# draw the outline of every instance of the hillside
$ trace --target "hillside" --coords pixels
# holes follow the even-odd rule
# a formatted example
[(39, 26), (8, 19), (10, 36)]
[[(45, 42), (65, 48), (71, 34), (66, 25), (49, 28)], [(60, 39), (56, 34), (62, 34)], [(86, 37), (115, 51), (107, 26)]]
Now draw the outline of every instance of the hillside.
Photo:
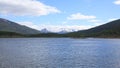
[(26, 26), (21, 25), (11, 21), (4, 19), (0, 18), (0, 31), (14, 32), (16, 33), (25, 34), (36, 34), (40, 33), (40, 31), (30, 28)]
[(79, 37), (120, 37), (120, 19), (118, 20), (117, 20), (104, 24), (90, 29), (86, 30), (84, 30), (80, 31), (67, 34), (68, 36)]

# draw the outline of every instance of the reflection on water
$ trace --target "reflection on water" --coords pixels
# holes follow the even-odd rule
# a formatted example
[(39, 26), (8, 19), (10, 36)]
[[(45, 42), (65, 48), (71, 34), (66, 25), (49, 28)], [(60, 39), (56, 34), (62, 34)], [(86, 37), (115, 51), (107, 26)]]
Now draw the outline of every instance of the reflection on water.
[(0, 68), (120, 68), (120, 39), (80, 39), (62, 38), (11, 38), (13, 39), (7, 38), (1, 38), (0, 41)]

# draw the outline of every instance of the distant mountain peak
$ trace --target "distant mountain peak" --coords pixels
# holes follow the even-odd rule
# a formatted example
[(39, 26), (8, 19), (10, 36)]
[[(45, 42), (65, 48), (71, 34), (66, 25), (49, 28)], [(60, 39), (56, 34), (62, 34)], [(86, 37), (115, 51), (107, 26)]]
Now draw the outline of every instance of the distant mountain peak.
[(74, 29), (64, 29), (66, 28), (63, 29), (62, 27), (61, 31), (58, 32), (58, 34), (63, 34), (72, 32), (76, 32), (75, 31)]
[(39, 31), (42, 33), (49, 33), (51, 31), (47, 30), (47, 28), (44, 28)]

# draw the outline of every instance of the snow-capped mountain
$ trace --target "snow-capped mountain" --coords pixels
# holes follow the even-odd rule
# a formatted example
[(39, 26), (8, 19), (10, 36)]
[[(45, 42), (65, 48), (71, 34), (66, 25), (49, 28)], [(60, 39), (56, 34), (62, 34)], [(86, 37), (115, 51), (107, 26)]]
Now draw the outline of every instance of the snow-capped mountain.
[(44, 28), (39, 31), (42, 33), (50, 33), (50, 31), (45, 28)]
[(60, 29), (61, 30), (57, 32), (53, 31), (48, 30), (50, 29), (44, 28), (39, 31), (42, 33), (54, 33), (63, 34), (71, 32), (75, 32), (75, 30), (73, 29), (64, 29), (66, 28), (62, 29), (64, 28)]
[(59, 34), (63, 34), (71, 32), (75, 32), (75, 30), (71, 29), (63, 29), (57, 33)]

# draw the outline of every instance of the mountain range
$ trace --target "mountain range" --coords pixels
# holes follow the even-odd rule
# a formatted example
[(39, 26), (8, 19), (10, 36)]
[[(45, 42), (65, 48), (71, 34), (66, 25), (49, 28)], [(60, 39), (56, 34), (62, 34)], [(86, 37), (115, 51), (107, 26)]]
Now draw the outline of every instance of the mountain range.
[(50, 32), (46, 29), (44, 29), (40, 31), (36, 30), (26, 26), (21, 25), (11, 21), (1, 18), (0, 19), (0, 37), (2, 37), (4, 35), (9, 37), (10, 35), (10, 37), (13, 36), (18, 36), (22, 37), (20, 36), (29, 37), (78, 37), (76, 38), (83, 37), (102, 37), (107, 38), (111, 37), (110, 38), (114, 37), (116, 38), (120, 37), (120, 19), (113, 21), (107, 23), (99, 26), (97, 26), (93, 28), (86, 30), (82, 30), (80, 31), (67, 33), (66, 31), (62, 31), (59, 33), (52, 33)]
[(48, 30), (47, 28), (44, 28), (39, 31), (42, 33), (55, 33), (60, 34), (64, 34), (72, 32), (76, 32), (75, 31), (74, 29), (68, 29), (70, 30), (66, 29), (62, 29), (64, 28), (60, 29), (60, 31), (56, 32)]

